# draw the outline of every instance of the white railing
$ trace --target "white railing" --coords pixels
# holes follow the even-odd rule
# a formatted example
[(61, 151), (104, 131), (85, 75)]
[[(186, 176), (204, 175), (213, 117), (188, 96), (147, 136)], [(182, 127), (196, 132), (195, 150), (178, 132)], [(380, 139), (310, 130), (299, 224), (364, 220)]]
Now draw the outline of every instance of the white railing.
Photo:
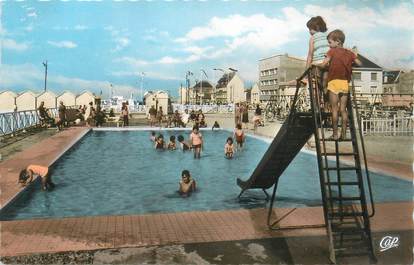
[(195, 105), (191, 104), (187, 105), (183, 104), (178, 104), (172, 103), (173, 111), (177, 110), (181, 113), (183, 113), (187, 108), (189, 111), (193, 110), (197, 111), (201, 109), (203, 113), (226, 113), (233, 112), (233, 105), (217, 105), (213, 104), (209, 105)]
[(397, 136), (395, 135), (404, 136), (413, 136), (413, 127), (414, 117), (400, 117), (395, 115), (390, 118), (373, 118), (367, 119), (361, 118), (361, 128), (364, 135), (388, 135)]
[[(146, 111), (146, 106), (144, 105), (128, 105), (128, 109), (130, 113), (145, 113)], [(118, 105), (101, 105), (102, 109), (105, 109), (109, 114), (110, 109), (112, 109), (117, 113), (121, 112), (121, 110), (122, 106)]]
[[(21, 130), (38, 125), (40, 122), (37, 111), (35, 110), (27, 110), (29, 111), (8, 112), (4, 113), (0, 113), (0, 136), (16, 133), (14, 132)], [(56, 112), (56, 109), (50, 109), (54, 116)]]

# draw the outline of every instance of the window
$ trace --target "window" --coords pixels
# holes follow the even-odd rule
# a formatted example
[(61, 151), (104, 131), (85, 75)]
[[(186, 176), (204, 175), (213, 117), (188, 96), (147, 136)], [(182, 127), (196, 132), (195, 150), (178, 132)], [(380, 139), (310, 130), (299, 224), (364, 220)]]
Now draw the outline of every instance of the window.
[(371, 73), (371, 81), (377, 81), (377, 73)]
[(353, 75), (354, 80), (361, 80), (361, 72), (354, 72)]
[(355, 93), (361, 93), (361, 86), (355, 86)]
[(370, 89), (370, 93), (377, 93), (377, 86), (371, 86)]

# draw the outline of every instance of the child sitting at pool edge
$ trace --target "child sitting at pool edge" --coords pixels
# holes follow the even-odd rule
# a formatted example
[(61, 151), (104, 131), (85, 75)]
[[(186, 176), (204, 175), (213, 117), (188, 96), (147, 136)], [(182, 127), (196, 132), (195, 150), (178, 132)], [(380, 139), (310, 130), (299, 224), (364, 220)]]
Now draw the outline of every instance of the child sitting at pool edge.
[(191, 195), (192, 192), (196, 191), (196, 184), (195, 180), (191, 178), (190, 172), (187, 170), (183, 170), (182, 173), (182, 178), (179, 183), (179, 192), (181, 196), (186, 197), (190, 195)]

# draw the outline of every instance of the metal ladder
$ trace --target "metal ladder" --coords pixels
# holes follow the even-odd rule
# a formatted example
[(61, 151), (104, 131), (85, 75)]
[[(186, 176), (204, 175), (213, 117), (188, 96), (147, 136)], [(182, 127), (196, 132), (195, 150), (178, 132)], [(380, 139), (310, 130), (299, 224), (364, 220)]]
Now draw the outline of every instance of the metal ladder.
[[(360, 121), (353, 82), (347, 105), (350, 139), (340, 140), (329, 140), (325, 138), (325, 124), (330, 113), (324, 111), (323, 104), (322, 87), (312, 69), (308, 73), (308, 80), (311, 103), (311, 110), (313, 114), (315, 126), (315, 141), (317, 156), (325, 222), (329, 242), (330, 260), (335, 264), (338, 257), (368, 255), (372, 263), (376, 262), (372, 242), (370, 223), (369, 218), (374, 215), (375, 211), (362, 133), (359, 127)], [(367, 183), (371, 206), (371, 213), (368, 212), (366, 193), (364, 187)], [(327, 144), (333, 145), (335, 147), (328, 151)], [(348, 157), (348, 163), (343, 163), (344, 157)], [(364, 164), (365, 172), (363, 172), (361, 160)], [(348, 145), (348, 151), (343, 149)]]

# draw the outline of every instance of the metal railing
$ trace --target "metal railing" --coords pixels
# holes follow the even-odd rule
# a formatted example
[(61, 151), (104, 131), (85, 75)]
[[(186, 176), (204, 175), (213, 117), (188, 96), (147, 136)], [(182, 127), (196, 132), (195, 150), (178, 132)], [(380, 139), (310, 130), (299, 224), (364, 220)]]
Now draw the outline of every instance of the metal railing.
[[(40, 121), (39, 116), (36, 110), (26, 110), (28, 111), (8, 112), (4, 113), (0, 113), (0, 136), (8, 135), (13, 134), (18, 131), (27, 129), (28, 128), (39, 125)], [(57, 109), (50, 109), (53, 116), (56, 116)]]
[(173, 103), (172, 106), (173, 107), (173, 111), (177, 110), (181, 113), (183, 113), (187, 108), (189, 111), (193, 110), (197, 111), (201, 109), (203, 113), (226, 113), (233, 112), (234, 110), (234, 105), (231, 104), (227, 105), (217, 105), (213, 104), (209, 105), (196, 105), (188, 104), (190, 105), (181, 104), (177, 104)]
[(394, 115), (393, 117), (389, 118), (368, 118), (370, 119), (362, 118), (361, 121), (361, 128), (364, 135), (378, 135), (401, 136), (412, 136), (414, 129), (413, 123), (414, 121), (414, 117), (407, 117)]

